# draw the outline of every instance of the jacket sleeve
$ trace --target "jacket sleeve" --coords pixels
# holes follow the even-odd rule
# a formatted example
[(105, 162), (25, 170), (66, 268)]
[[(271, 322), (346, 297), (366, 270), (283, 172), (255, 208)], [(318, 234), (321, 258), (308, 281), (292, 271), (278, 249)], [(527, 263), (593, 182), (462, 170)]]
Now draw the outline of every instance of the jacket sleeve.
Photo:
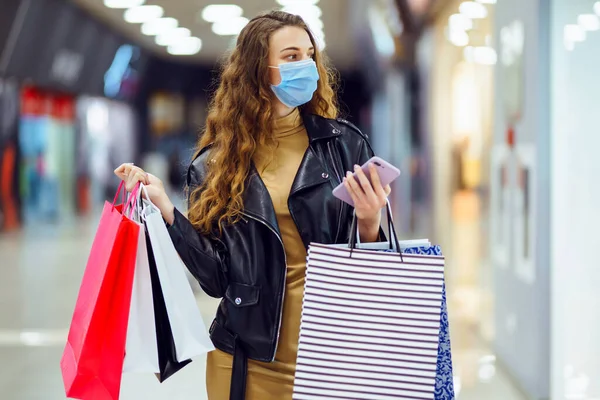
[[(174, 222), (168, 229), (170, 236), (179, 255), (190, 272), (197, 280), (204, 291), (210, 296), (216, 298), (223, 298), (228, 285), (228, 281), (226, 273), (227, 269), (227, 250), (221, 241), (199, 234), (189, 220), (185, 217), (176, 208)], [(193, 172), (191, 175), (190, 186), (197, 186), (198, 182), (194, 179)]]

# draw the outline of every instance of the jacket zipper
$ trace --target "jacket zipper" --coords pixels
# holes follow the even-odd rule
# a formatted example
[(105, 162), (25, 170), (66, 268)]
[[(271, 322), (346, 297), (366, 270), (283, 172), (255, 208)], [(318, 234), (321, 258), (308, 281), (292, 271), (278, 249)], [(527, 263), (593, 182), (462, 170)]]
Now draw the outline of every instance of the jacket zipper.
[(285, 270), (283, 276), (282, 289), (282, 293), (280, 303), (278, 321), (278, 326), (275, 347), (271, 360), (273, 362), (275, 359), (278, 347), (279, 340), (282, 321), (282, 317), (283, 307), (285, 295), (285, 286), (287, 274), (287, 258), (283, 241), (278, 233), (267, 223), (260, 219), (243, 212), (242, 214), (247, 217), (260, 223), (267, 227), (269, 230), (273, 232), (280, 242), (284, 257), (285, 266)]

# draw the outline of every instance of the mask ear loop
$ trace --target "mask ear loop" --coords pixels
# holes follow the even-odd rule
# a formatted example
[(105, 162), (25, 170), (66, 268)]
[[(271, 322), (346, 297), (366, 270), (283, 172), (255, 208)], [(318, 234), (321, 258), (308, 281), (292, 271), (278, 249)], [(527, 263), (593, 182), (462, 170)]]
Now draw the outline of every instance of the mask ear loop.
[[(280, 81), (281, 80), (279, 84), (275, 85), (271, 85), (271, 86), (276, 87), (282, 84), (280, 83), (283, 83), (283, 77), (281, 75), (281, 70), (279, 73), (280, 77)], [(267, 66), (269, 68), (276, 69), (280, 70), (280, 67), (278, 66), (269, 66), (271, 65)]]

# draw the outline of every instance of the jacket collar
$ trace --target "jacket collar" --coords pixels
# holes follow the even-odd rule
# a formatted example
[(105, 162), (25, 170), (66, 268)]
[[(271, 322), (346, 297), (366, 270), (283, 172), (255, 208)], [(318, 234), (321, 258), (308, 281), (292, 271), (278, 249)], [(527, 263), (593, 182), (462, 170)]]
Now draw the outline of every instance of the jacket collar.
[(304, 125), (311, 143), (320, 140), (332, 138), (341, 135), (341, 131), (337, 125), (332, 122), (333, 121), (317, 115), (301, 112)]
[[(341, 131), (338, 126), (333, 122), (336, 120), (327, 119), (318, 115), (308, 113), (301, 111), (303, 122), (309, 138), (310, 143), (314, 143), (316, 141), (337, 137), (341, 135)], [(207, 148), (213, 145), (212, 143), (207, 146)]]
[[(307, 114), (302, 114), (305, 127), (309, 138), (310, 144), (302, 160), (291, 189), (290, 198), (309, 188), (329, 183), (332, 178), (329, 174), (323, 159), (313, 145), (317, 141), (333, 138), (341, 135), (340, 129), (331, 121), (319, 116)], [(252, 164), (246, 183), (244, 199), (244, 213), (254, 218), (259, 219), (264, 222), (272, 229), (279, 234), (278, 223), (270, 195), (255, 166)]]

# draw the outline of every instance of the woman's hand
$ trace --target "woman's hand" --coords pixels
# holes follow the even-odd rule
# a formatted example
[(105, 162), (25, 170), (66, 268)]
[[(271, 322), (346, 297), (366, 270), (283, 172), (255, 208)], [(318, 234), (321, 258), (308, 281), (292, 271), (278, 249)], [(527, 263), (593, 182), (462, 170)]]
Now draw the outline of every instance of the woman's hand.
[(379, 234), (379, 229), (381, 221), (381, 211), (385, 206), (391, 190), (389, 185), (383, 187), (375, 165), (371, 163), (369, 166), (369, 171), (371, 178), (371, 183), (359, 165), (355, 165), (356, 180), (351, 172), (347, 172), (347, 176), (344, 179), (344, 184), (354, 202), (355, 210), (359, 225), (359, 230), (362, 242), (372, 242), (377, 241)]
[(113, 171), (117, 176), (125, 182), (126, 190), (130, 193), (138, 183), (144, 184), (150, 201), (159, 208), (163, 217), (167, 223), (172, 224), (174, 219), (174, 207), (167, 195), (162, 181), (154, 175), (147, 173), (142, 169), (126, 162)]

